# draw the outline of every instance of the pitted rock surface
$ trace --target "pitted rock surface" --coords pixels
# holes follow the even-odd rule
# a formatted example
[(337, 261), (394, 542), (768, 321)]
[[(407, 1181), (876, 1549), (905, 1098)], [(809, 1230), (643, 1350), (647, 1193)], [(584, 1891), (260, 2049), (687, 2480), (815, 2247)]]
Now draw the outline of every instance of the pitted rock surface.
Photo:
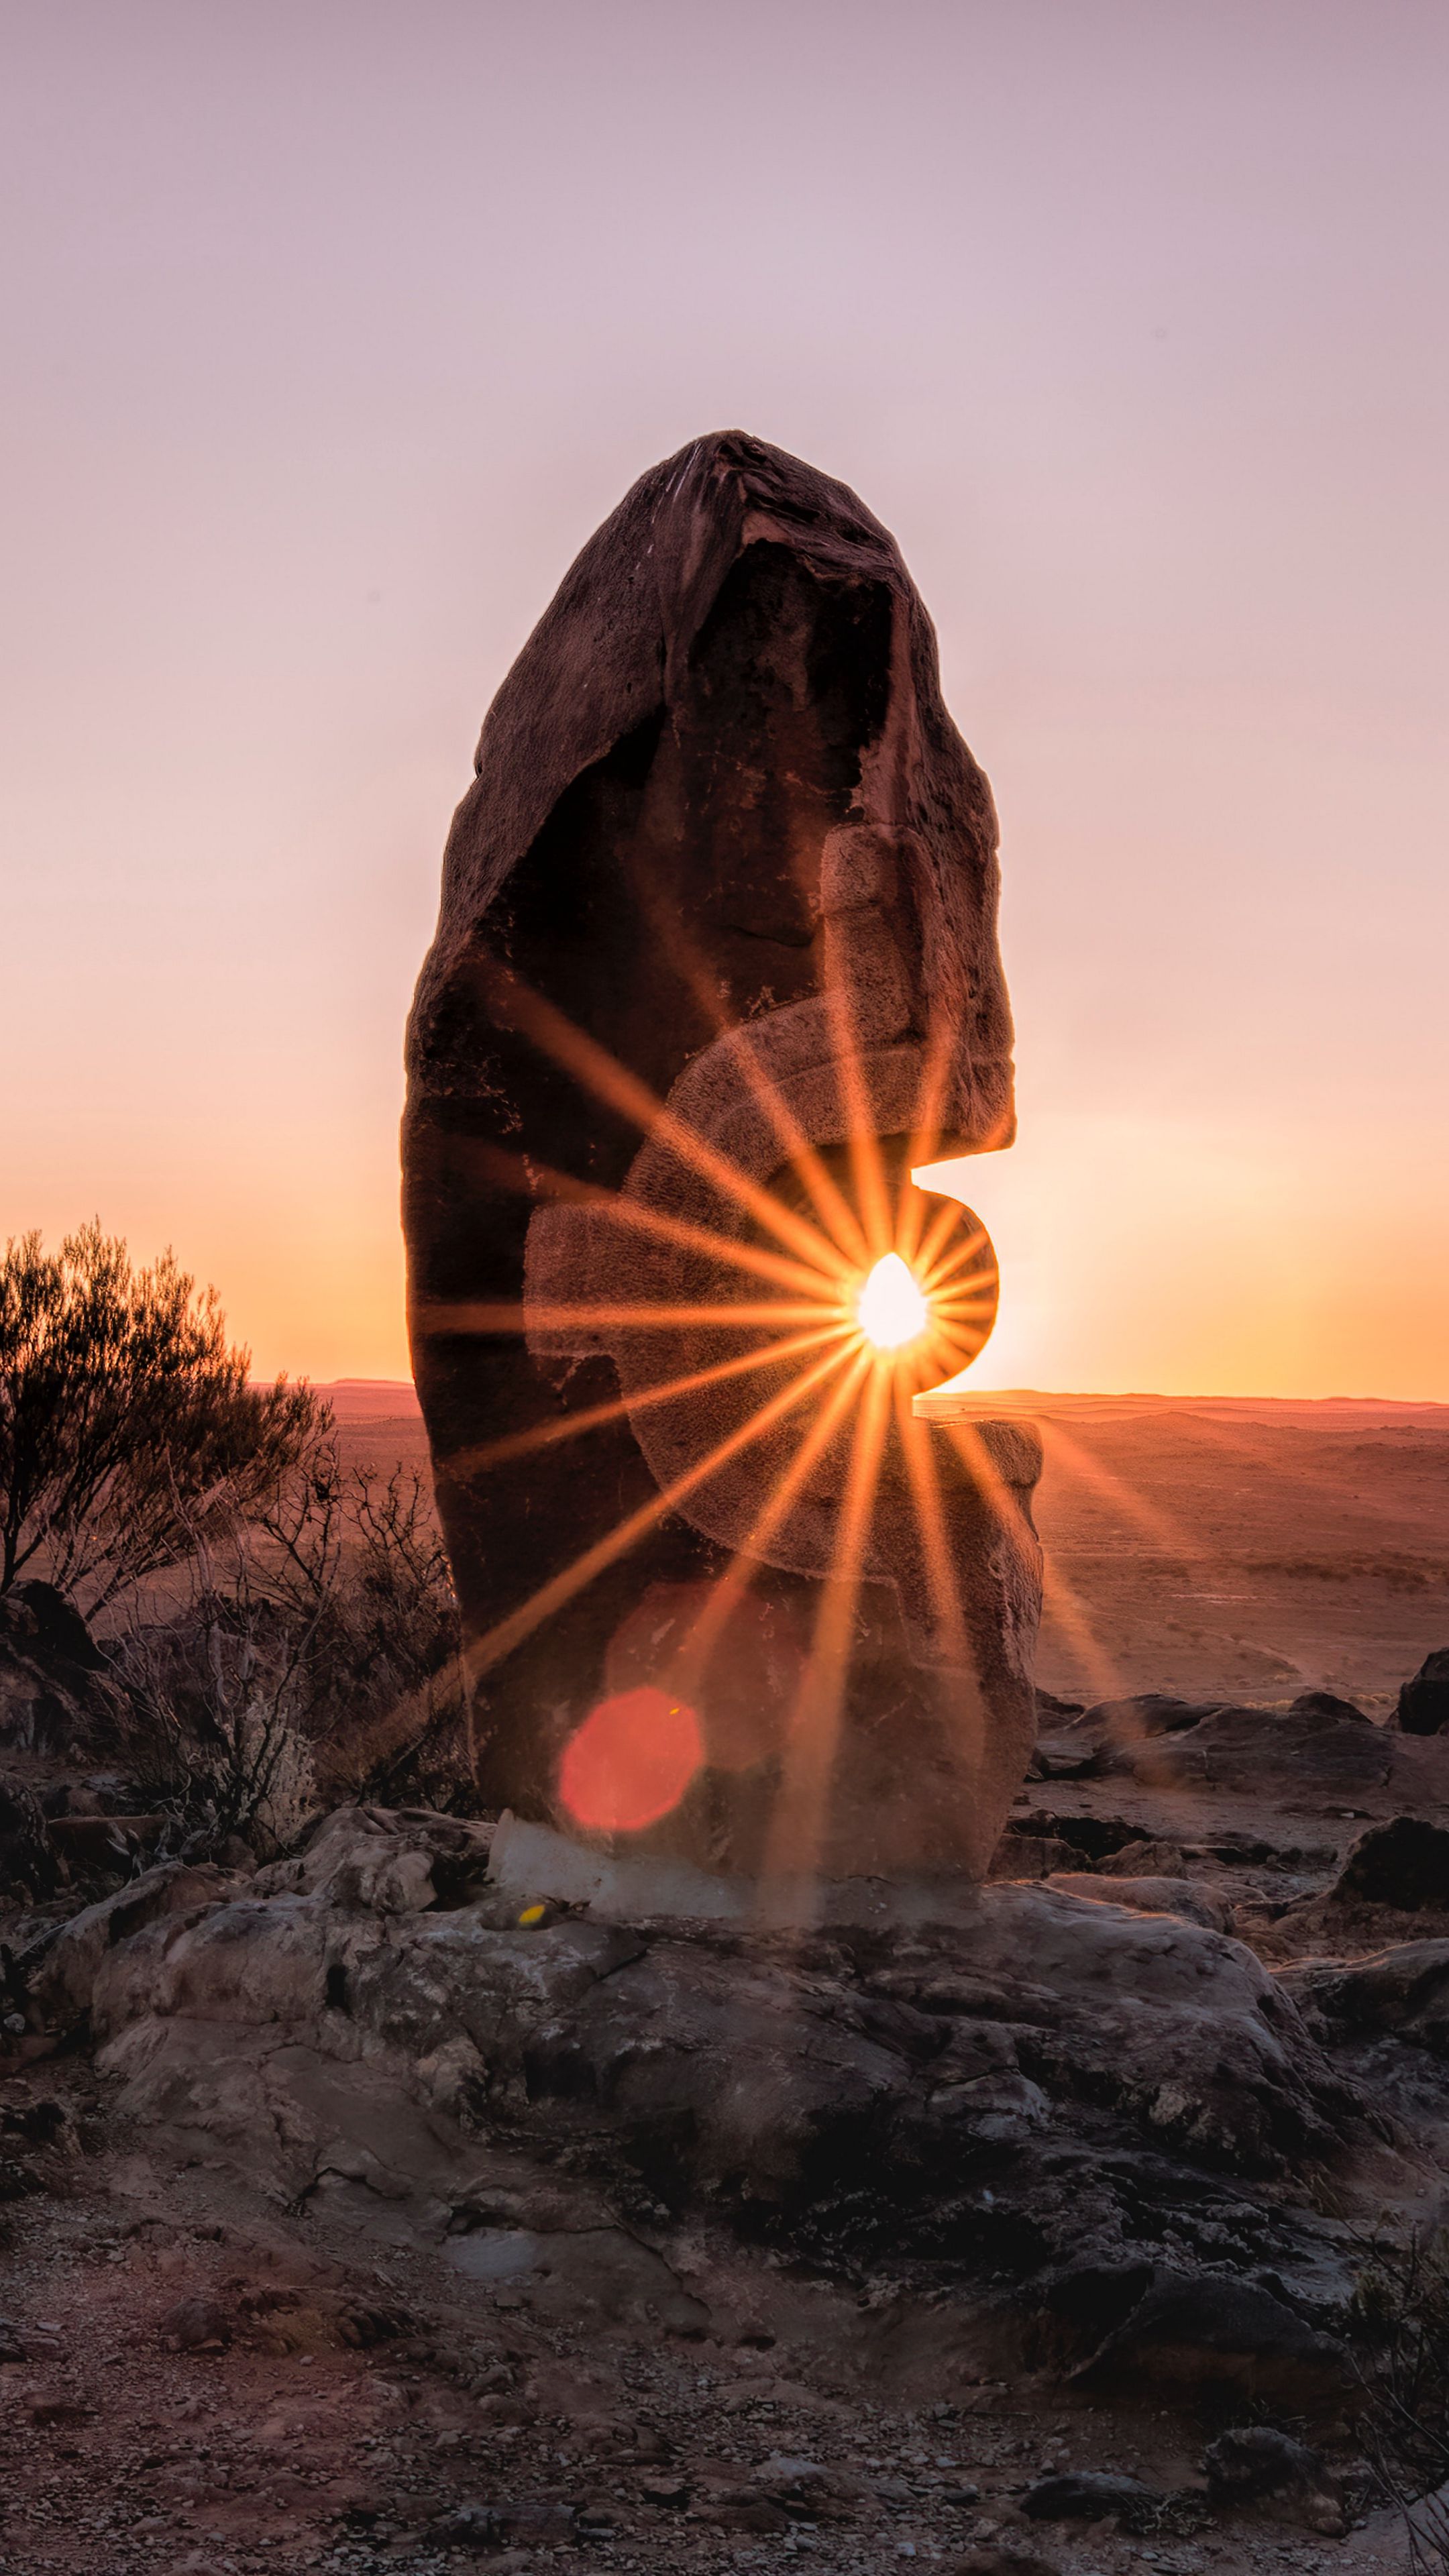
[[(458, 1906), (428, 1904), (415, 1866), (398, 1907), (398, 1857), (427, 1860), (427, 1821), (356, 1809), (333, 1817), (300, 1862), (242, 1883), (169, 1872), (68, 1924), (37, 1971), (36, 1997), (58, 2013), (88, 2010), (103, 2069), (124, 2082), (123, 2106), (192, 2155), (274, 2172), (285, 2192), (378, 2209), (465, 2250), (476, 2234), (549, 2205), (549, 2172), (565, 2169), (590, 2195), (588, 2227), (677, 2226), (711, 2213), (748, 2239), (810, 2248), (825, 2263), (881, 2267), (902, 2281), (969, 2287), (1041, 2319), (1051, 2347), (1085, 2365), (1097, 2349), (1172, 2377), (1172, 2351), (1196, 2337), (1207, 2377), (1309, 2388), (1332, 2376), (1316, 2339), (1320, 2320), (1351, 2295), (1330, 2229), (1282, 2183), (1372, 2131), (1365, 2107), (1310, 2034), (1290, 1996), (1246, 1948), (1194, 1923), (1019, 1883), (981, 1891), (968, 1922), (903, 1932), (840, 1927), (796, 1936), (665, 1921), (604, 1925), (570, 1913), (524, 1927), (493, 1890)], [(444, 1867), (458, 1830), (439, 1819), (434, 1857)], [(656, 2259), (641, 2244), (608, 2295)]]

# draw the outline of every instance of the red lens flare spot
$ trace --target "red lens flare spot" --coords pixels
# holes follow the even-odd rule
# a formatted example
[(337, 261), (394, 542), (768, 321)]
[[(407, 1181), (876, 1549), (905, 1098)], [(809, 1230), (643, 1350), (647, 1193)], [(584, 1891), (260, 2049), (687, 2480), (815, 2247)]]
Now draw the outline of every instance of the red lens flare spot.
[(575, 1822), (594, 1831), (635, 1831), (659, 1820), (676, 1806), (703, 1762), (703, 1742), (695, 1710), (654, 1686), (642, 1686), (606, 1698), (592, 1710), (565, 1747), (558, 1781), (562, 1802)]

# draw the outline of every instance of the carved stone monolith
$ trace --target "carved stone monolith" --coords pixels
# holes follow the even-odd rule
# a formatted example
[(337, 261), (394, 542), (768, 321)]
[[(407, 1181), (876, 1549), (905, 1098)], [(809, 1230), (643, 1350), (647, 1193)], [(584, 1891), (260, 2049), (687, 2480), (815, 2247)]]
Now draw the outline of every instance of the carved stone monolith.
[[(906, 1245), (940, 1244), (943, 1202), (912, 1190), (911, 1167), (1012, 1142), (1011, 1027), (996, 938), (995, 820), (989, 790), (941, 702), (933, 629), (891, 537), (847, 488), (739, 431), (704, 437), (642, 478), (584, 549), (495, 697), (446, 852), (440, 921), (411, 1016), (404, 1164), (414, 1362), (468, 1643), (480, 1784), (490, 1802), (616, 1849), (667, 1852), (717, 1871), (838, 1877), (985, 1870), (1030, 1753), (1040, 1562), (1029, 1511), (1041, 1454), (1034, 1430), (947, 1403), (911, 1413), (921, 1371), (883, 1369), (860, 1349), (851, 1282), (910, 1208)], [(949, 1292), (958, 1367), (990, 1329), (991, 1247), (961, 1210)], [(599, 1789), (615, 1742), (632, 1780)]]

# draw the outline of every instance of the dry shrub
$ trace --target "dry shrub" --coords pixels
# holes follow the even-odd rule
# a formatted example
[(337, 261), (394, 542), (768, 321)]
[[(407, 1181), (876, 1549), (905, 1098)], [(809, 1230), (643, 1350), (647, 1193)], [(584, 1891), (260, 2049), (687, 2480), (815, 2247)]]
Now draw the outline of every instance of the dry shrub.
[(1378, 2238), (1366, 2247), (1356, 2297), (1357, 2320), (1373, 2350), (1373, 2364), (1360, 2372), (1365, 2398), (1365, 2446), (1381, 2495), (1404, 2515), (1410, 2562), (1417, 2576), (1449, 2576), (1449, 2501), (1441, 2493), (1449, 2479), (1449, 2231), (1439, 2229), (1398, 2242)]
[(458, 1804), (468, 1789), (456, 1603), (429, 1492), (415, 1472), (400, 1469), (385, 1478), (341, 1468), (333, 1441), (324, 1438), (260, 1511), (211, 1501), (205, 1526), (190, 1532), (184, 1563), (185, 1598), (164, 1617), (148, 1616), (139, 1600), (110, 1654), (138, 1708), (151, 1750), (146, 1765), (151, 1794), (171, 1808), (199, 1848), (238, 1833), (268, 1855), (295, 1842), (313, 1814), (344, 1796), (429, 1797), (430, 1803)]

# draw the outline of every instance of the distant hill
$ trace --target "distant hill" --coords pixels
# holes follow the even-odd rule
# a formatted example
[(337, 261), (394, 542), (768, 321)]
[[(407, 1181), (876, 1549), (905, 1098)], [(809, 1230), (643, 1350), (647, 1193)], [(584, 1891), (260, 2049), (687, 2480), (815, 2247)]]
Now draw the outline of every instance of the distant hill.
[[(1376, 1398), (1299, 1399), (980, 1390), (981, 1411), (1002, 1417), (1021, 1412), (1041, 1425), (1047, 1457), (1033, 1512), (1047, 1551), (1049, 1581), (1037, 1679), (1057, 1695), (1087, 1700), (1144, 1690), (1285, 1704), (1302, 1689), (1328, 1689), (1381, 1713), (1430, 1650), (1449, 1644), (1449, 1405)], [(375, 1473), (432, 1476), (417, 1394), (409, 1381), (347, 1378), (317, 1386), (335, 1412), (343, 1463)], [(527, 1493), (527, 1461), (502, 1469)]]
[(329, 1405), (340, 1424), (388, 1420), (419, 1420), (420, 1410), (413, 1382), (362, 1378), (346, 1378), (330, 1382), (314, 1382), (314, 1392)]

